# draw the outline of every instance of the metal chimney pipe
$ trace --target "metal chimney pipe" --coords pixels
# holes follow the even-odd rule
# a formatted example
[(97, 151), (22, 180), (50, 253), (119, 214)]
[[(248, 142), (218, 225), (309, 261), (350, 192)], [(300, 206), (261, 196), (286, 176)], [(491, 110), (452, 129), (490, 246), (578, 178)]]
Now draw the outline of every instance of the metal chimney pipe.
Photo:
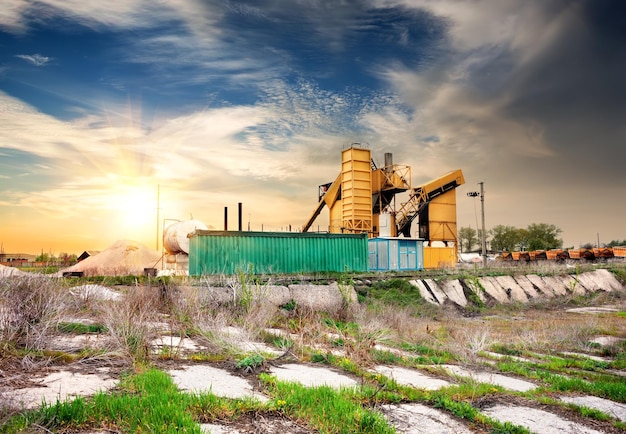
[(384, 160), (385, 168), (388, 168), (393, 165), (393, 158), (392, 153), (385, 153), (384, 156)]
[(241, 231), (242, 231), (242, 204), (240, 201), (238, 204), (238, 230)]
[(228, 229), (228, 208), (226, 207), (224, 207), (224, 231), (227, 231)]

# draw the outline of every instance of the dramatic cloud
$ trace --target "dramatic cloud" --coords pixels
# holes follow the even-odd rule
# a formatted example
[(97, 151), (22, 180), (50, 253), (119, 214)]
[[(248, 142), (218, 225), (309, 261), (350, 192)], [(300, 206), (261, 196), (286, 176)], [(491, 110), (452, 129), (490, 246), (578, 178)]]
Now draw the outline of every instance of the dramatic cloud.
[(0, 65), (0, 150), (2, 225), (44, 217), (48, 225), (57, 220), (59, 232), (70, 221), (85, 221), (73, 243), (89, 238), (93, 226), (113, 218), (116, 197), (124, 196), (124, 189), (149, 191), (162, 184), (164, 212), (177, 219), (189, 214), (219, 223), (223, 205), (244, 201), (255, 221), (272, 227), (300, 226), (315, 206), (317, 185), (333, 180), (340, 168), (340, 150), (356, 141), (370, 147), (379, 164), (385, 152), (393, 152), (395, 163), (411, 165), (415, 186), (458, 167), (464, 171), (467, 184), (458, 190), (458, 217), (461, 227), (475, 223), (475, 203), (464, 196), (484, 180), (487, 194), (487, 223), (521, 226), (544, 222), (562, 227), (566, 245), (589, 242), (601, 226), (609, 239), (626, 238), (621, 220), (626, 204), (614, 198), (623, 196), (626, 126), (626, 50), (625, 6), (620, 1), (564, 0), (358, 0), (349, 2), (298, 0), (286, 5), (276, 0), (244, 1), (136, 0), (119, 2), (43, 0), (36, 2), (14, 1), (0, 12), (0, 49), (5, 60)]

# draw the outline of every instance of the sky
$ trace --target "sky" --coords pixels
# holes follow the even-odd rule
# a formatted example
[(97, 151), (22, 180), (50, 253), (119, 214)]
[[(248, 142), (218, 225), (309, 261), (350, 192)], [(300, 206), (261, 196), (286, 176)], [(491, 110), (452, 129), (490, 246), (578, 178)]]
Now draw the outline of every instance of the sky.
[[(0, 0), (0, 241), (4, 252), (78, 254), (85, 250), (102, 250), (118, 240), (129, 239), (157, 248), (162, 226), (177, 220), (195, 219), (219, 230), (224, 228), (224, 208), (228, 208), (228, 229), (237, 229), (238, 203), (242, 203), (243, 228), (255, 230), (299, 230), (317, 206), (318, 185), (333, 181), (340, 172), (341, 151), (355, 142), (370, 148), (375, 162), (382, 167), (386, 152), (393, 153), (393, 163), (411, 166), (413, 187), (461, 168), (467, 183), (456, 189), (458, 227), (481, 227), (481, 199), (466, 196), (484, 185), (485, 228), (502, 225), (524, 228), (536, 222), (559, 227), (565, 248), (626, 239), (626, 3), (619, 0), (151, 0)], [(325, 230), (327, 210), (313, 226)]]

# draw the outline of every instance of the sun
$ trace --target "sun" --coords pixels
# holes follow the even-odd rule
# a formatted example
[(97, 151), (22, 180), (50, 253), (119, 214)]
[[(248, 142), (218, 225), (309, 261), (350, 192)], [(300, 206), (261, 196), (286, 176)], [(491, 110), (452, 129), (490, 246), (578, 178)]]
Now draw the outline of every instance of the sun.
[(157, 189), (134, 185), (119, 185), (115, 197), (115, 204), (114, 208), (119, 216), (119, 221), (130, 228), (144, 227), (148, 225), (154, 225), (158, 205), (157, 202)]

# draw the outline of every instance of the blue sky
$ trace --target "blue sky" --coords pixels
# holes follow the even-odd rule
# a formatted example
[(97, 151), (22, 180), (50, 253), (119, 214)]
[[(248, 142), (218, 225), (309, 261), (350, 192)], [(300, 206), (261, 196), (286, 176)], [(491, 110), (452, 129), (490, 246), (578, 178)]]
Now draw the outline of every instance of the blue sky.
[(79, 253), (87, 249), (102, 249), (119, 239), (133, 239), (155, 245), (157, 185), (159, 190), (160, 219), (198, 219), (222, 229), (224, 207), (229, 207), (233, 228), (238, 201), (253, 229), (278, 230), (302, 226), (316, 205), (317, 185), (333, 180), (340, 170), (340, 150), (354, 142), (368, 144), (380, 165), (385, 152), (393, 152), (395, 163), (411, 165), (414, 186), (454, 169), (463, 169), (467, 185), (458, 189), (457, 210), (459, 226), (476, 226), (478, 203), (465, 195), (485, 182), (487, 228), (500, 224), (524, 227), (534, 222), (559, 226), (566, 246), (625, 238), (626, 132), (626, 5), (612, 0), (400, 0), (190, 1), (0, 0), (0, 238), (6, 251)]

